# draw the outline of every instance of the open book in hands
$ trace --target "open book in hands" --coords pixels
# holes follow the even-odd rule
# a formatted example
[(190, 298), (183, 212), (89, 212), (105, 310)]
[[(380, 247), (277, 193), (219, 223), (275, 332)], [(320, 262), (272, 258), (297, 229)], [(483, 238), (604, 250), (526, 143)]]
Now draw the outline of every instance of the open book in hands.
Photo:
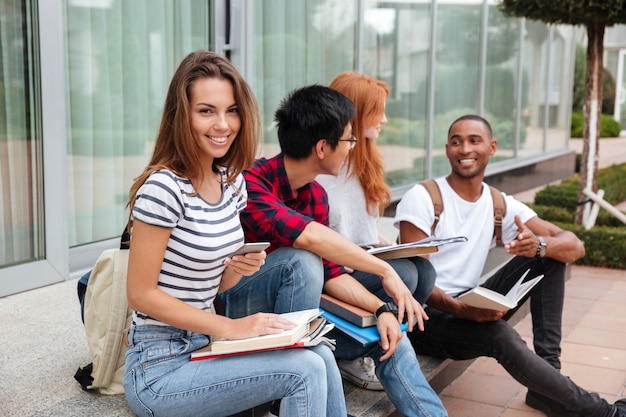
[(280, 316), (298, 325), (292, 329), (286, 330), (278, 334), (273, 334), (241, 339), (216, 339), (205, 347), (194, 351), (191, 355), (191, 361), (248, 353), (280, 349), (313, 346), (324, 342), (334, 351), (334, 340), (324, 337), (335, 325), (318, 316), (322, 313), (317, 309), (311, 309), (280, 314)]
[(368, 253), (384, 260), (401, 258), (405, 258), (422, 255), (438, 251), (438, 247), (445, 244), (457, 242), (466, 242), (467, 238), (463, 236), (452, 237), (448, 238), (439, 238), (432, 236), (416, 242), (380, 247), (368, 249)]
[(457, 299), (471, 306), (481, 308), (502, 311), (509, 310), (515, 308), (519, 302), (543, 277), (543, 275), (538, 276), (523, 283), (530, 270), (528, 269), (505, 296), (488, 288), (478, 286), (458, 296)]

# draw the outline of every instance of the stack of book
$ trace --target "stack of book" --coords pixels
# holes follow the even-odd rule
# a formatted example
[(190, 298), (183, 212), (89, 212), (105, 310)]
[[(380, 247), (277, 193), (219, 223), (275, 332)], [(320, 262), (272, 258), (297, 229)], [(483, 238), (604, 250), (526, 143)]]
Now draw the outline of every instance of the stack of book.
[[(334, 324), (335, 328), (341, 331), (364, 346), (379, 341), (380, 337), (376, 323), (376, 319), (374, 314), (355, 306), (349, 304), (335, 298), (327, 294), (322, 294), (320, 301), (321, 316), (329, 322)], [(404, 323), (399, 325), (403, 332), (408, 330), (408, 326)]]

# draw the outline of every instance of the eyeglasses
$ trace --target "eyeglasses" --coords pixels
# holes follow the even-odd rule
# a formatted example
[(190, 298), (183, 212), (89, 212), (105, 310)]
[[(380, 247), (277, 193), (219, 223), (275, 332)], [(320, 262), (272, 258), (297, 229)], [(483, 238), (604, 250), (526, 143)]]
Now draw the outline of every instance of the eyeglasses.
[(355, 147), (358, 140), (357, 139), (354, 135), (351, 135), (349, 139), (338, 139), (338, 141), (345, 141), (350, 143), (350, 149), (352, 149)]

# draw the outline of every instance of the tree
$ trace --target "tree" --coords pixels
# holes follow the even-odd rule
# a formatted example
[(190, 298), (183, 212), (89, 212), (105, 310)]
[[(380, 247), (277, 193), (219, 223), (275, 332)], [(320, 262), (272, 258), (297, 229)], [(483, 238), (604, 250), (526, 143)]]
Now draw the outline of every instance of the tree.
[[(587, 198), (582, 192), (585, 187), (597, 192), (597, 178), (599, 154), (600, 119), (602, 105), (603, 51), (604, 32), (606, 27), (621, 23), (626, 23), (626, 0), (502, 0), (500, 6), (503, 13), (508, 16), (523, 17), (533, 20), (538, 20), (548, 24), (561, 24), (580, 25), (586, 27), (587, 39), (584, 110), (584, 122), (583, 151), (581, 163), (581, 179), (579, 189), (579, 202)], [(577, 208), (576, 223), (581, 225), (583, 215), (584, 205)]]

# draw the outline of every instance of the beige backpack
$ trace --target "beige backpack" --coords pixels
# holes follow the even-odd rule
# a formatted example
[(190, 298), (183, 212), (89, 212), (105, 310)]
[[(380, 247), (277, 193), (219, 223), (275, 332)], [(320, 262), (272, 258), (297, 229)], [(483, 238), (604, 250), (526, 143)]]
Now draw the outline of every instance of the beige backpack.
[(102, 252), (89, 276), (84, 302), (84, 323), (87, 340), (93, 363), (81, 368), (76, 373), (75, 378), (85, 390), (99, 389), (100, 394), (112, 395), (125, 393), (122, 383), (124, 372), (126, 346), (124, 342), (125, 330), (130, 326), (132, 310), (128, 307), (126, 289), (126, 282), (128, 263), (128, 245), (123, 243), (120, 249), (109, 249)]

